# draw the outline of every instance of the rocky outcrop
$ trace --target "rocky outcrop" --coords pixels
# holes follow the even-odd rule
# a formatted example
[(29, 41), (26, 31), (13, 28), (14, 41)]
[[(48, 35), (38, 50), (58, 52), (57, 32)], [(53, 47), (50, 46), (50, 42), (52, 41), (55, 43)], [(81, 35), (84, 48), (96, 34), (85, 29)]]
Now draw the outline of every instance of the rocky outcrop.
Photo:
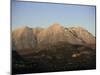
[(73, 28), (69, 28), (69, 31), (74, 35), (85, 43), (88, 44), (95, 44), (95, 37), (89, 32), (85, 29), (81, 27), (71, 27)]
[(26, 27), (22, 27), (24, 28), (20, 28), (14, 31), (13, 31), (12, 35), (13, 41), (15, 45), (16, 49), (23, 49), (34, 48), (35, 44), (35, 40), (36, 41), (34, 36), (32, 32), (32, 28)]

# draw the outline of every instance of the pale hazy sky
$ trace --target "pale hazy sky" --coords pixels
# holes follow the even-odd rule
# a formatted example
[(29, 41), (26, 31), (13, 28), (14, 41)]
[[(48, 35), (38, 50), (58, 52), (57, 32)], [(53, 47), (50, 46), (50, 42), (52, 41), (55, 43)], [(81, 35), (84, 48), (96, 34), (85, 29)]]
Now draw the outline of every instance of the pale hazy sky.
[(12, 4), (12, 28), (14, 29), (18, 27), (24, 26), (35, 27), (47, 27), (56, 22), (57, 22), (64, 26), (65, 27), (67, 27), (80, 26), (85, 28), (94, 35), (95, 35), (95, 30), (96, 22), (95, 24), (96, 20), (95, 22), (96, 7), (94, 6), (77, 5), (63, 4), (46, 3), (42, 3), (30, 2), (17, 2), (13, 1)]

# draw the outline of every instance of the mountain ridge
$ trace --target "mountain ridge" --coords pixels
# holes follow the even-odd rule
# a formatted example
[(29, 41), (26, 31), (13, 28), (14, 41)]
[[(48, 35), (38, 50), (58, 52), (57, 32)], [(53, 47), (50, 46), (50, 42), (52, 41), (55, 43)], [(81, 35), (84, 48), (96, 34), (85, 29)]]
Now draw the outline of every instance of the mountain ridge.
[[(64, 43), (66, 43), (70, 45), (70, 44), (73, 45), (77, 45), (81, 46), (80, 45), (89, 47), (95, 49), (95, 37), (89, 32), (85, 29), (81, 27), (76, 27), (68, 28), (64, 27), (57, 23), (54, 23), (54, 24), (47, 28), (32, 28), (25, 26), (17, 29), (12, 32), (12, 41), (14, 46), (13, 47), (15, 48), (12, 48), (16, 50), (20, 53), (18, 54), (27, 54), (33, 52), (38, 52), (40, 50), (47, 49), (54, 46), (55, 45), (60, 44), (58, 43), (62, 43), (62, 47), (64, 45), (65, 47)], [(35, 49), (37, 50), (34, 50)]]

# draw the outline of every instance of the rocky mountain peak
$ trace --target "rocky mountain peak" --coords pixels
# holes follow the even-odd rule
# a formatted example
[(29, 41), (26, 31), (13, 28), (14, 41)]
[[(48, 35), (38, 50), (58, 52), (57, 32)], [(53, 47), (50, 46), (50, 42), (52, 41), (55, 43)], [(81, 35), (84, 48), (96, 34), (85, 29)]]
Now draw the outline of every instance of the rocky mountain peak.
[(59, 23), (55, 23), (53, 24), (48, 28), (51, 29), (57, 29), (55, 30), (63, 28)]

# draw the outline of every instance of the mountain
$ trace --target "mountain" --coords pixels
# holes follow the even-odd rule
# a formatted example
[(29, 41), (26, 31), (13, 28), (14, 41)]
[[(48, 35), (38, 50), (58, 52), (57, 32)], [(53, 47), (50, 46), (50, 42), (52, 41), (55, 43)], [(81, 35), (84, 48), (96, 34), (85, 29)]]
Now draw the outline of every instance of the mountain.
[(95, 46), (96, 42), (95, 41), (95, 37), (89, 32), (85, 29), (81, 27), (72, 27), (68, 28), (64, 27), (57, 23), (54, 23), (54, 24), (47, 28), (36, 28), (22, 27), (17, 29), (12, 32), (12, 66), (12, 70), (14, 74), (32, 73), (48, 72), (61, 71), (84, 70), (89, 69), (95, 69), (96, 67), (96, 50)]
[(67, 49), (66, 47), (70, 48), (68, 49), (73, 49), (73, 50), (78, 48), (78, 46), (80, 50), (82, 46), (83, 47), (87, 47), (95, 49), (95, 37), (90, 33), (88, 31), (81, 27), (76, 27), (66, 28), (57, 23), (54, 23), (54, 24), (47, 28), (36, 28), (22, 27), (17, 29), (12, 32), (12, 44), (13, 50), (16, 50), (20, 55), (24, 55), (26, 56), (30, 54), (31, 54), (31, 56), (35, 53), (33, 52), (38, 52), (42, 50), (52, 50), (52, 48), (56, 49), (58, 47), (62, 48), (63, 46), (66, 50)]
[(74, 36), (73, 35), (73, 34), (68, 31), (70, 30), (64, 30), (66, 29), (62, 26), (59, 26), (61, 25), (56, 23), (52, 25), (46, 29), (45, 29), (38, 34), (37, 40), (39, 45), (45, 45), (43, 46), (48, 45), (55, 45), (55, 44), (64, 42), (72, 44), (83, 44), (82, 41)]

